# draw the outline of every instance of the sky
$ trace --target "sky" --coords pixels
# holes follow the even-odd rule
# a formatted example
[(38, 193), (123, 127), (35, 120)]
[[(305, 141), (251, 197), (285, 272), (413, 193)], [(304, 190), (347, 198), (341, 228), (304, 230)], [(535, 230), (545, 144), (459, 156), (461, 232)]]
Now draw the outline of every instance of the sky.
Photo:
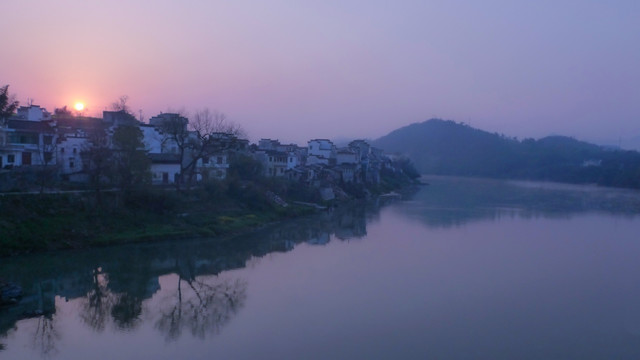
[(481, 129), (521, 138), (561, 134), (591, 141), (612, 142), (640, 135), (640, 0), (475, 1), (287, 0), (126, 0), (95, 1), (77, 0), (19, 0), (0, 3), (2, 43), (0, 47), (0, 85), (9, 84), (9, 89), (23, 105), (29, 100), (48, 109), (85, 102), (87, 114), (97, 116), (119, 97), (127, 94), (131, 110), (148, 118), (162, 112), (180, 110), (192, 114), (201, 108), (217, 109), (245, 128), (251, 140), (270, 138), (302, 144), (313, 138), (378, 138), (397, 128), (435, 117), (463, 122)]

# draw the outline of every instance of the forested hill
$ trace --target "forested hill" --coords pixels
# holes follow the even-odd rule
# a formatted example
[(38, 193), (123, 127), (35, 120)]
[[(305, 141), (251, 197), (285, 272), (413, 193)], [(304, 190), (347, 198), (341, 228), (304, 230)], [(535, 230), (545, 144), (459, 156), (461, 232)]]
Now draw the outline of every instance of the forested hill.
[(390, 153), (399, 153), (407, 155), (415, 164), (418, 170), (426, 174), (490, 177), (555, 181), (575, 183), (594, 183), (609, 186), (640, 188), (640, 153), (634, 151), (608, 150), (596, 145), (563, 136), (550, 136), (538, 140), (530, 139), (520, 140), (473, 128), (465, 124), (435, 119), (410, 125), (396, 130), (374, 141), (374, 145)]

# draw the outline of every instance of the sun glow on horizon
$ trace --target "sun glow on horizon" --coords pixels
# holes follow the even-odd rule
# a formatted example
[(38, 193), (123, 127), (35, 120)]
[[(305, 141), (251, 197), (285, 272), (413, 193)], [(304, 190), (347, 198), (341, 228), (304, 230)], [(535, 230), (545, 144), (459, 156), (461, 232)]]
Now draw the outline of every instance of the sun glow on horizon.
[(82, 102), (77, 102), (74, 106), (74, 107), (77, 111), (81, 111), (84, 110), (85, 106)]

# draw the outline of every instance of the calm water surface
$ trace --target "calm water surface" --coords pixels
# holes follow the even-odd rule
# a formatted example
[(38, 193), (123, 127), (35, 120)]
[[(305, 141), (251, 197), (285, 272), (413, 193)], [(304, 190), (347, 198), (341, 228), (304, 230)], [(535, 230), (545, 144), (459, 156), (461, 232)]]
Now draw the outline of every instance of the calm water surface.
[(228, 241), (185, 241), (59, 253), (0, 260), (0, 277), (20, 284), (28, 291), (21, 305), (0, 310), (0, 359), (456, 359), (640, 359), (640, 192), (552, 184), (429, 177), (430, 184), (408, 200), (341, 209), (317, 217), (289, 223)]

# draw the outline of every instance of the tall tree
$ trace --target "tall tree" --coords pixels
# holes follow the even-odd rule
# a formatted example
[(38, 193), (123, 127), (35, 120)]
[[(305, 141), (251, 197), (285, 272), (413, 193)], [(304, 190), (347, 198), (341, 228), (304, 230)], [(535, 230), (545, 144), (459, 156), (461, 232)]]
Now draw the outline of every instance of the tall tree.
[(73, 115), (66, 105), (60, 108), (55, 108), (54, 113), (54, 117), (63, 117), (61, 118), (68, 117), (72, 117)]
[(106, 132), (102, 129), (94, 129), (88, 136), (88, 145), (83, 149), (81, 154), (85, 171), (89, 177), (89, 182), (95, 191), (97, 204), (101, 205), (101, 191), (105, 183), (108, 183), (113, 177), (113, 151), (109, 146)]
[(40, 157), (40, 165), (36, 173), (40, 188), (40, 193), (44, 193), (45, 187), (52, 185), (55, 181), (58, 170), (55, 157), (57, 152), (57, 141), (53, 128), (49, 128), (41, 134), (41, 138), (39, 142), (38, 156)]
[(9, 117), (13, 115), (18, 107), (19, 102), (15, 100), (15, 95), (9, 95), (8, 89), (9, 85), (4, 86), (0, 87), (0, 124), (4, 124), (4, 123)]
[(115, 131), (112, 138), (114, 149), (115, 171), (117, 180), (121, 190), (125, 191), (137, 186), (142, 185), (149, 184), (151, 179), (150, 166), (150, 161), (145, 152), (142, 132), (138, 126), (118, 126)]

